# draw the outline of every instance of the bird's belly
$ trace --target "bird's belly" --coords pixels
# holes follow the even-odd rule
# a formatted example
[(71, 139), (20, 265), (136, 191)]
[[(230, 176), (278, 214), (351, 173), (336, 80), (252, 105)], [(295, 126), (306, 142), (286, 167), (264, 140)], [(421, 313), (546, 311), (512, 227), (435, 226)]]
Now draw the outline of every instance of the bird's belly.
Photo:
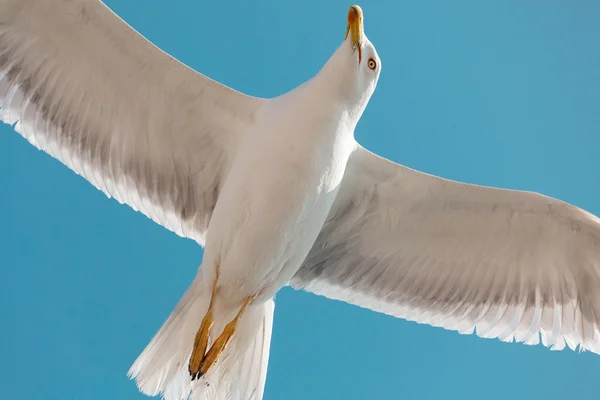
[(222, 197), (221, 212), (215, 210), (208, 233), (205, 260), (212, 260), (219, 265), (220, 292), (227, 298), (237, 302), (247, 296), (259, 294), (259, 299), (268, 300), (287, 282), (300, 267), (321, 229), (335, 196), (334, 192), (320, 193), (316, 190), (306, 190), (308, 186), (298, 182), (294, 185), (273, 185), (273, 181), (266, 185), (240, 185), (226, 197)]
[(219, 265), (219, 291), (228, 301), (239, 302), (249, 295), (258, 295), (257, 300), (265, 301), (273, 297), (278, 290), (287, 283), (300, 267), (318, 236), (335, 198), (345, 167), (345, 163), (322, 162), (318, 159), (295, 159), (289, 153), (285, 159), (257, 154), (234, 165), (220, 195), (208, 229), (203, 267), (214, 268)]

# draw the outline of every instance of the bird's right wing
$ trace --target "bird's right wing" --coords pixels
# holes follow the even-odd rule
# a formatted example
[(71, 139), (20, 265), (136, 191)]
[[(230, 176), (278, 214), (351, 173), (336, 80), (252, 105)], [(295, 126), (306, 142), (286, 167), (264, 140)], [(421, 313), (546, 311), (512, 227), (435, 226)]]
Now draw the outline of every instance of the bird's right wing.
[(536, 344), (541, 339), (545, 345), (560, 349), (567, 345), (600, 353), (600, 219), (572, 205), (536, 193), (497, 189), (460, 183), (421, 173), (386, 160), (358, 146), (351, 157), (337, 198), (328, 219), (306, 261), (291, 282), (292, 286), (406, 319), (490, 338)]
[(98, 0), (0, 0), (0, 119), (8, 124), (15, 124), (15, 129), (35, 146), (61, 161), (110, 196), (133, 207), (174, 232), (203, 244), (206, 230), (222, 184), (240, 138), (250, 127), (264, 100), (246, 96), (197, 73), (160, 50), (135, 31)]

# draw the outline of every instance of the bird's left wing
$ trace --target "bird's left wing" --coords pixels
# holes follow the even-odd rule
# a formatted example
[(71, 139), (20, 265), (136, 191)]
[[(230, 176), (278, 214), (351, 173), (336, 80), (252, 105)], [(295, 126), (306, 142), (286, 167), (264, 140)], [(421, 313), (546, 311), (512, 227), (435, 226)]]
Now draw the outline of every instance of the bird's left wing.
[(222, 85), (194, 71), (160, 50), (126, 24), (99, 0), (0, 0), (0, 120), (15, 125), (15, 129), (35, 146), (58, 159), (110, 196), (139, 210), (166, 228), (203, 244), (206, 230), (221, 186), (242, 135), (249, 129), (264, 100), (247, 96)]
[(541, 336), (543, 344), (559, 349), (569, 346), (600, 352), (600, 219), (578, 208), (535, 193), (503, 190), (459, 183), (424, 174), (391, 162), (357, 146), (349, 161), (346, 173), (329, 217), (306, 261), (290, 282), (292, 286), (402, 318), (467, 333), (475, 331), (479, 336), (536, 344)]

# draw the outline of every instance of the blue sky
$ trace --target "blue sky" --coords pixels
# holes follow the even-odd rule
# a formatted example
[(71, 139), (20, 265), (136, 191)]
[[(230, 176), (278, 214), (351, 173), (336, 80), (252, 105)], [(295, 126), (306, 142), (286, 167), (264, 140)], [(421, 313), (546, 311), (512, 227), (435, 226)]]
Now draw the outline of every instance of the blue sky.
[[(598, 184), (600, 134), (600, 1), (433, 1), (411, 2), (382, 0), (362, 2), (366, 32), (382, 58), (382, 73), (377, 90), (357, 129), (357, 139), (370, 149), (405, 165), (449, 178), (481, 184), (536, 191), (563, 199), (600, 215), (600, 188)], [(202, 250), (107, 197), (62, 165), (34, 148), (6, 126), (0, 127), (0, 311), (0, 380), (3, 399), (104, 399), (137, 400), (145, 398), (125, 376), (129, 366), (163, 322), (193, 278), (202, 256)], [(600, 356), (491, 341), (408, 322), (286, 288), (278, 294), (265, 399), (488, 399), (597, 400)], [(167, 52), (214, 79), (254, 96), (276, 96), (294, 87), (315, 74), (343, 39), (348, 2), (340, 0), (291, 2), (272, 0), (207, 2), (187, 0), (157, 1), (112, 0), (107, 3), (135, 28)]]

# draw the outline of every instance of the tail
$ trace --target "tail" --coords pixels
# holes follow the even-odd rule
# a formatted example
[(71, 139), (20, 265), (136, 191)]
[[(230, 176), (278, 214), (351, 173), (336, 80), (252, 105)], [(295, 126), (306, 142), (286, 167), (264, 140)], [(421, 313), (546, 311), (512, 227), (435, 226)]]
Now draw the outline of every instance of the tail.
[[(239, 322), (237, 331), (223, 355), (205, 376), (198, 380), (192, 382), (188, 372), (188, 364), (191, 353), (195, 335), (208, 308), (210, 297), (210, 292), (202, 281), (200, 273), (164, 324), (130, 369), (128, 376), (134, 379), (142, 392), (151, 396), (162, 394), (165, 400), (211, 400), (224, 399), (247, 400), (261, 400), (263, 396), (270, 346), (274, 307), (274, 301), (270, 300), (266, 303), (249, 307)], [(218, 335), (227, 322), (224, 312), (219, 319), (218, 301), (215, 308), (215, 324), (212, 331)]]

